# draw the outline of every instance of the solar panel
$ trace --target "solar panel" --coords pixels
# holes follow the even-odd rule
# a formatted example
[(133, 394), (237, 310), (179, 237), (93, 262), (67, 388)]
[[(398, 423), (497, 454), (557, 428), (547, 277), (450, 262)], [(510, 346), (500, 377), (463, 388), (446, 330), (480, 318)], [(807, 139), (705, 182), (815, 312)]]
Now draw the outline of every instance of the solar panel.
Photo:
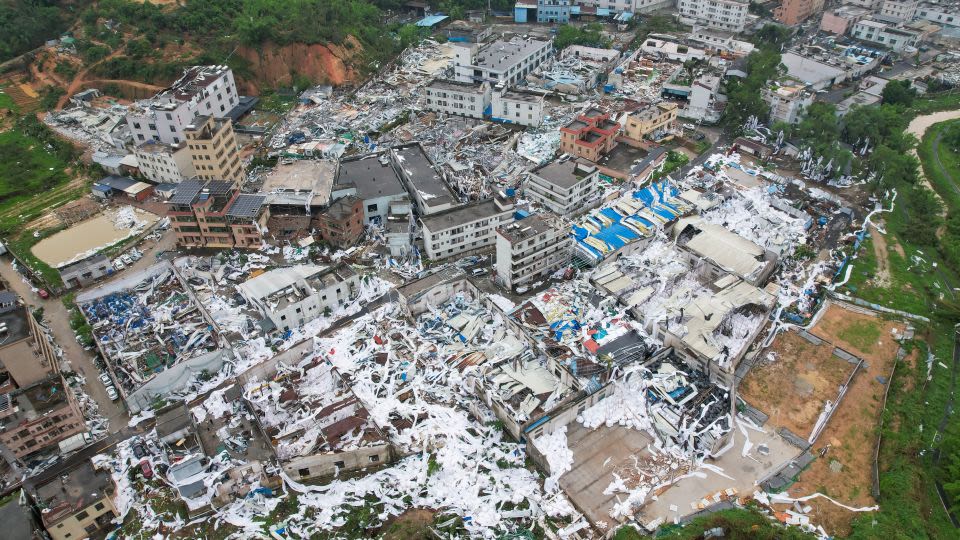
[(232, 217), (247, 218), (256, 216), (266, 199), (265, 195), (257, 194), (240, 194), (235, 200), (226, 214)]
[(232, 190), (234, 185), (232, 181), (212, 180), (205, 185), (203, 189), (213, 196), (222, 196), (228, 194)]
[(184, 205), (188, 205), (192, 203), (203, 187), (203, 183), (201, 181), (194, 179), (188, 179), (190, 180), (185, 180), (178, 185), (175, 193), (169, 200), (170, 204)]

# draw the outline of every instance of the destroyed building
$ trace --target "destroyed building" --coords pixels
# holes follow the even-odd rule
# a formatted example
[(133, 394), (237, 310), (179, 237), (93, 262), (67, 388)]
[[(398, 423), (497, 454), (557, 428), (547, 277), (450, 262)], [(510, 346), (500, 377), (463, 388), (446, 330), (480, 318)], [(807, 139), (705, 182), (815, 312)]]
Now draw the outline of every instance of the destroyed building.
[(239, 102), (236, 85), (232, 71), (227, 66), (194, 66), (185, 70), (183, 75), (168, 88), (148, 99), (137, 102), (127, 113), (126, 120), (136, 145), (154, 140), (165, 144), (176, 144), (186, 141), (185, 131), (188, 125), (195, 123), (195, 118), (199, 115), (205, 115), (217, 118), (224, 118)]
[(76, 300), (78, 307), (92, 329), (93, 337), (99, 351), (105, 359), (121, 394), (125, 397), (168, 368), (216, 348), (218, 339), (216, 328), (195, 302), (168, 261), (163, 261), (137, 273), (78, 294)]
[(569, 227), (556, 216), (548, 214), (538, 214), (497, 228), (496, 251), (496, 265), (497, 277), (505, 287), (512, 289), (546, 277), (569, 265), (571, 256), (572, 240)]
[(419, 143), (412, 143), (394, 147), (389, 150), (389, 155), (392, 162), (402, 183), (409, 193), (415, 209), (418, 215), (427, 216), (450, 209), (458, 205), (460, 201), (456, 193), (452, 190), (441, 172), (427, 154), (423, 146)]
[(328, 207), (337, 170), (337, 162), (329, 160), (302, 159), (304, 160), (282, 160), (267, 175), (260, 190), (265, 194), (270, 216), (267, 222), (267, 228), (271, 237), (286, 240), (309, 236), (315, 227), (314, 220)]
[(335, 267), (330, 267), (311, 265), (300, 265), (270, 270), (248, 280), (237, 287), (241, 295), (278, 329), (285, 332), (303, 325), (306, 321), (329, 314), (355, 298), (360, 279), (356, 272), (347, 265), (342, 264)]
[(691, 263), (702, 259), (711, 266), (711, 274), (715, 277), (728, 273), (735, 275), (754, 285), (761, 286), (765, 283), (775, 269), (777, 258), (776, 254), (718, 225), (704, 221), (698, 217), (683, 218), (672, 231), (677, 239), (677, 246), (687, 252)]
[(346, 249), (357, 243), (364, 233), (363, 220), (363, 201), (354, 195), (347, 195), (332, 202), (328, 208), (318, 213), (311, 223), (321, 240), (338, 249)]
[(246, 385), (244, 395), (251, 409), (255, 411), (259, 426), (273, 446), (285, 473), (294, 479), (302, 480), (334, 476), (342, 473), (392, 463), (396, 458), (394, 449), (338, 370), (318, 356), (305, 359), (299, 365), (288, 367), (278, 365), (276, 375), (266, 382), (254, 380)]

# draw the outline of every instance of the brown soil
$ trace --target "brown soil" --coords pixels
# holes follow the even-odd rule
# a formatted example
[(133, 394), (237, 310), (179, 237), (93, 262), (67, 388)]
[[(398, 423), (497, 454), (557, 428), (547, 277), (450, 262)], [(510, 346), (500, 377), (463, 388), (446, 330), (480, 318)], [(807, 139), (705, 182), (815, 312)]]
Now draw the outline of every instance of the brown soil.
[(879, 233), (875, 226), (870, 225), (870, 233), (873, 247), (877, 261), (877, 267), (876, 274), (874, 278), (874, 286), (880, 288), (885, 288), (889, 286), (891, 282), (890, 267), (887, 244), (884, 235)]
[(355, 80), (358, 75), (352, 67), (352, 60), (363, 51), (360, 43), (351, 36), (342, 46), (326, 44), (291, 44), (280, 47), (271, 44), (255, 49), (240, 46), (235, 53), (250, 62), (251, 68), (255, 75), (254, 80), (239, 80), (238, 84), (241, 94), (258, 95), (261, 89), (272, 88), (291, 84), (294, 75), (302, 75), (319, 84), (341, 85)]
[(423, 509), (410, 509), (385, 524), (382, 530), (384, 533), (383, 540), (426, 540), (434, 538), (430, 528), (434, 520), (435, 512), (431, 510)]
[[(769, 423), (774, 426), (783, 427), (804, 438), (808, 437), (827, 400), (835, 400), (840, 385), (844, 383), (852, 369), (852, 365), (832, 354), (833, 346), (828, 344), (814, 345), (794, 332), (785, 332), (778, 336), (769, 351), (776, 355), (775, 360), (754, 366), (739, 387), (739, 393), (747, 402), (770, 416)], [(767, 357), (765, 351), (760, 358)]]
[[(902, 332), (903, 324), (847, 310), (832, 304), (812, 332), (848, 351), (861, 356), (868, 363), (858, 371), (839, 407), (811, 450), (817, 458), (788, 491), (789, 496), (798, 497), (820, 492), (828, 495), (842, 503), (856, 507), (873, 506), (877, 502), (871, 497), (872, 465), (883, 398), (886, 386), (876, 380), (876, 376), (889, 377), (899, 346), (893, 339), (890, 331), (894, 328)], [(851, 522), (855, 514), (824, 499), (816, 499), (806, 503), (813, 507), (811, 518), (813, 522), (822, 525), (829, 534), (842, 537), (849, 534)], [(868, 346), (858, 339), (844, 340), (840, 336), (851, 336), (850, 331), (855, 327), (860, 335), (867, 326), (880, 334), (875, 343)], [(834, 461), (839, 468), (838, 472), (830, 467)]]

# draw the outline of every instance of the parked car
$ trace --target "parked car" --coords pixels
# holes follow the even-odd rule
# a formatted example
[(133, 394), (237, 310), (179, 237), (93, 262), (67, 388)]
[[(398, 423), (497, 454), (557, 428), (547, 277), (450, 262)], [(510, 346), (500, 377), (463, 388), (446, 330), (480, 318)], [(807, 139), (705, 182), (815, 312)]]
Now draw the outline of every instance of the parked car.
[(489, 271), (488, 269), (484, 268), (477, 268), (471, 271), (471, 275), (475, 277), (478, 277), (486, 275)]
[(124, 254), (120, 256), (121, 261), (125, 264), (127, 265), (131, 265), (133, 261), (129, 255), (125, 254)]
[(113, 382), (109, 374), (105, 373), (100, 373), (99, 378), (104, 385), (107, 386), (112, 386)]
[(44, 299), (48, 299), (49, 297), (49, 293), (44, 289), (39, 289), (37, 293), (40, 298)]
[(120, 259), (116, 259), (113, 261), (113, 265), (116, 270), (121, 270), (125, 269), (126, 265)]
[(141, 442), (137, 442), (132, 445), (132, 450), (136, 459), (143, 459), (147, 455), (147, 451)]
[(109, 399), (112, 401), (117, 401), (115, 400), (119, 399), (119, 395), (115, 387), (111, 386), (106, 386), (105, 388)]
[(152, 467), (148, 459), (143, 459), (140, 463), (141, 470), (143, 475), (145, 479), (149, 479), (153, 477), (154, 473)]

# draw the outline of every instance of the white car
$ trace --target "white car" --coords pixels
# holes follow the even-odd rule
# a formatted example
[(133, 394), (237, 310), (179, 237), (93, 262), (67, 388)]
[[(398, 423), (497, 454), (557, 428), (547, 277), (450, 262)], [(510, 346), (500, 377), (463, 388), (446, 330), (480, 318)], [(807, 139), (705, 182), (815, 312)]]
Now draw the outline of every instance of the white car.
[(127, 265), (131, 265), (133, 261), (129, 255), (125, 254), (122, 254), (120, 258), (123, 262), (123, 263)]
[(111, 401), (116, 401), (119, 397), (119, 395), (116, 389), (112, 386), (106, 386), (106, 392), (108, 396)]
[(119, 259), (117, 259), (113, 261), (113, 266), (114, 266), (116, 270), (122, 270), (127, 266)]
[(102, 381), (105, 386), (112, 386), (112, 380), (109, 374), (105, 373), (103, 373), (99, 375), (99, 379)]

